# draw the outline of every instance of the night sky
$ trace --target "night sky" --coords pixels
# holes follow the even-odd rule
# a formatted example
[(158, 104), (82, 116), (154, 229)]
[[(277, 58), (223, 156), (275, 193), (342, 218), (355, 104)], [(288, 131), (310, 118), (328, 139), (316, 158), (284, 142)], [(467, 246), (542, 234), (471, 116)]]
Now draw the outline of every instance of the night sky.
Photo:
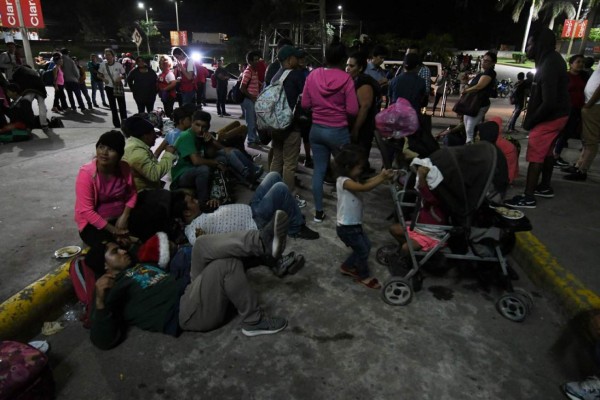
[[(344, 10), (344, 19), (358, 31), (359, 23), (362, 22), (362, 32), (371, 35), (391, 33), (410, 40), (420, 40), (428, 33), (440, 34), (447, 33), (453, 37), (455, 46), (459, 48), (487, 48), (496, 47), (502, 44), (519, 44), (522, 39), (526, 16), (522, 16), (521, 20), (517, 25), (511, 21), (509, 11), (498, 12), (495, 8), (498, 0), (466, 0), (458, 1), (436, 0), (420, 0), (370, 1), (344, 0), (346, 1), (327, 1), (328, 18), (337, 26), (340, 16), (337, 6), (341, 4)], [(248, 36), (250, 31), (249, 25), (260, 26), (260, 17), (256, 17), (249, 21), (247, 8), (257, 0), (219, 0), (215, 1), (193, 0), (185, 0), (179, 4), (179, 14), (181, 30), (201, 32), (225, 32), (231, 37), (238, 35)], [(69, 36), (81, 29), (77, 17), (64, 18), (65, 10), (74, 10), (83, 3), (88, 3), (94, 8), (113, 0), (96, 1), (92, 0), (41, 0), (47, 27), (47, 35), (52, 36)], [(158, 28), (166, 36), (169, 30), (175, 30), (175, 4), (166, 0), (146, 0), (145, 5), (154, 9), (148, 16), (154, 19)], [(126, 16), (131, 22), (145, 18), (144, 11), (137, 8), (138, 1), (128, 0), (117, 1), (120, 17)], [(272, 1), (276, 4), (281, 0), (260, 0), (264, 3)]]

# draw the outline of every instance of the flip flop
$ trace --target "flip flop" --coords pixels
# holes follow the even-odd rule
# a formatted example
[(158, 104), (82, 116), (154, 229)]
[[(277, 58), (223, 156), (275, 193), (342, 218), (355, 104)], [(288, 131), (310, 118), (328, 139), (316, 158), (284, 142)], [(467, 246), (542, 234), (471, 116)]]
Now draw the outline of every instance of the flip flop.
[(368, 288), (373, 289), (380, 289), (381, 285), (377, 279), (373, 277), (368, 278), (368, 281), (364, 282), (364, 281), (359, 279), (355, 279), (355, 283), (356, 282)]

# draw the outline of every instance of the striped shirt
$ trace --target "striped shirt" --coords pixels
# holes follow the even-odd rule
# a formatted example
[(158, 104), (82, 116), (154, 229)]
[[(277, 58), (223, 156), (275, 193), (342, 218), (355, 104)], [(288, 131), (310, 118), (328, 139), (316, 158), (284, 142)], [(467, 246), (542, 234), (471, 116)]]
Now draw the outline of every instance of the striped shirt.
[(242, 80), (241, 85), (247, 85), (248, 93), (254, 96), (258, 96), (260, 92), (260, 85), (258, 77), (258, 73), (249, 66), (244, 70), (242, 76)]

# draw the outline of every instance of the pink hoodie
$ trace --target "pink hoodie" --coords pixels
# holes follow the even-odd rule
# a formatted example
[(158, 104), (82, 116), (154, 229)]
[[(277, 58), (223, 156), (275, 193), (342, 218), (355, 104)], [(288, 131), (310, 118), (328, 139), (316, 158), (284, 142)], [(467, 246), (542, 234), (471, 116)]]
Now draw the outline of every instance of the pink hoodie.
[(343, 127), (348, 126), (348, 116), (356, 116), (359, 109), (354, 83), (350, 75), (340, 69), (319, 68), (312, 71), (307, 77), (302, 96), (302, 107), (308, 109), (312, 109), (312, 118), (314, 123), (331, 127)]

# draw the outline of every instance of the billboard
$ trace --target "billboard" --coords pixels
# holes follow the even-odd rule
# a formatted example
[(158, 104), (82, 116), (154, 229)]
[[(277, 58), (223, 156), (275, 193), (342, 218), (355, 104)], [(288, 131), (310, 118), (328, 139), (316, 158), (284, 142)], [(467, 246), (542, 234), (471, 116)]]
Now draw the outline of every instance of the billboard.
[(577, 20), (566, 19), (564, 22), (561, 38), (582, 38), (584, 37), (587, 24), (588, 21), (586, 20), (577, 21)]
[[(21, 0), (20, 5), (21, 12), (25, 28), (44, 28), (45, 26), (42, 13), (41, 4), (41, 0)], [(0, 23), (2, 27), (16, 28), (20, 26), (18, 16), (17, 8), (15, 0), (0, 0)]]
[(187, 31), (170, 31), (170, 37), (171, 45), (174, 46), (187, 46), (188, 44)]

